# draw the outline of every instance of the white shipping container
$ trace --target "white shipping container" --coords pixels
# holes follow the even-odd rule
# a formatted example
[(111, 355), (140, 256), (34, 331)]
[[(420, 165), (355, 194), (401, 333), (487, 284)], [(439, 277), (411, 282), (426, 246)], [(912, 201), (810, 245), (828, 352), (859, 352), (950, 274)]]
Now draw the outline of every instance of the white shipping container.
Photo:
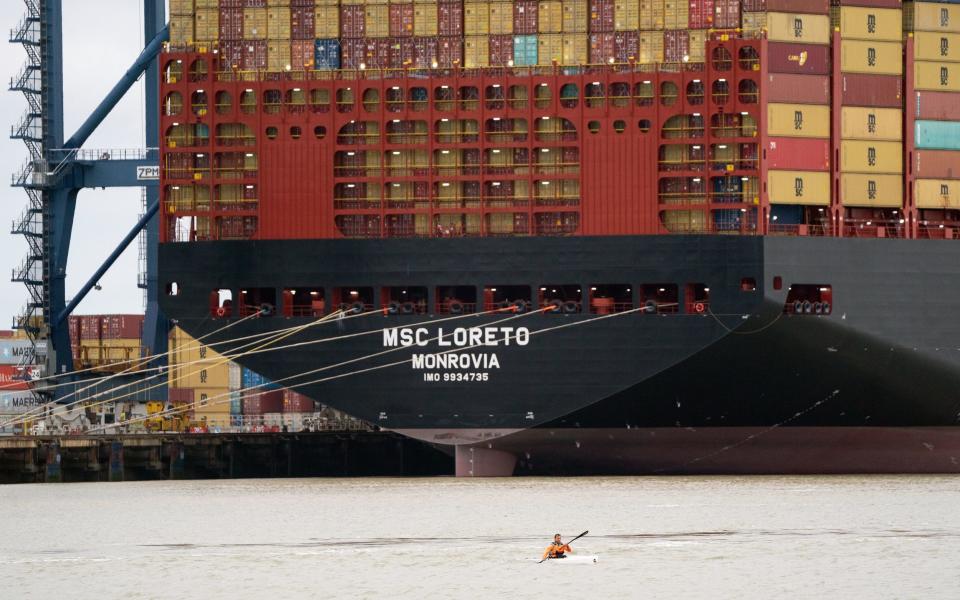
[(238, 363), (230, 362), (228, 366), (228, 387), (231, 392), (240, 390), (242, 387), (242, 369)]
[[(31, 341), (24, 339), (0, 339), (0, 364), (15, 365), (20, 363), (25, 354), (28, 354), (32, 346)], [(46, 354), (46, 342), (41, 341), (37, 343), (37, 354), (42, 356)]]
[(29, 391), (12, 392), (0, 393), (0, 414), (21, 414), (43, 405), (43, 401), (35, 396)]

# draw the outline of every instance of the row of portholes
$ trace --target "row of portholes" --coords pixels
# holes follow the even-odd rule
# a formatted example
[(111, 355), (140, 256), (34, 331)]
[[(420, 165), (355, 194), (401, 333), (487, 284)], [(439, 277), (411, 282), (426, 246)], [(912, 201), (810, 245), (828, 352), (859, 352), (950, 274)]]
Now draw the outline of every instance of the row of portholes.
[[(289, 130), (289, 135), (291, 139), (298, 140), (303, 136), (303, 129), (299, 126), (291, 126)], [(279, 129), (275, 126), (268, 126), (265, 130), (266, 137), (270, 140), (275, 140), (279, 135)], [(318, 140), (323, 140), (326, 136), (326, 128), (323, 126), (316, 126), (313, 130), (314, 137)]]
[[(621, 134), (625, 132), (627, 128), (627, 124), (625, 120), (613, 120), (612, 126), (615, 133)], [(638, 120), (637, 128), (643, 133), (647, 133), (651, 128), (651, 121), (647, 119)], [(593, 120), (588, 122), (587, 128), (591, 134), (595, 134), (599, 133), (601, 129), (601, 125), (599, 121)]]

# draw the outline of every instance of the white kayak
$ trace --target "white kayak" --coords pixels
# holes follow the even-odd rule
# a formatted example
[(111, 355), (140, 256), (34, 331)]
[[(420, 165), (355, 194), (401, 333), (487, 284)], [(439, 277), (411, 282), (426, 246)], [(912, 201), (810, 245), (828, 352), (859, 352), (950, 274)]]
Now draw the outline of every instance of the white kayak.
[(592, 564), (598, 562), (598, 555), (579, 555), (569, 554), (563, 558), (546, 559), (545, 563), (554, 564)]

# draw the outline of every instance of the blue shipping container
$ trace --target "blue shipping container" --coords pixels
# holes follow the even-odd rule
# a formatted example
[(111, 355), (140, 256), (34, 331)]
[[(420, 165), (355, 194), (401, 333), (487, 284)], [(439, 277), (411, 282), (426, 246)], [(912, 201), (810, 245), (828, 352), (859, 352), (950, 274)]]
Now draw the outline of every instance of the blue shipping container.
[(960, 150), (960, 122), (954, 121), (940, 121), (918, 120), (915, 123), (915, 144), (918, 149)]
[(519, 35), (514, 37), (514, 66), (535, 66), (538, 61), (537, 35)]
[(261, 390), (269, 390), (280, 389), (279, 385), (271, 382), (263, 376), (244, 367), (243, 366), (241, 373), (241, 385), (243, 389), (253, 388), (257, 388)]
[(341, 64), (340, 42), (336, 39), (317, 39), (315, 43), (314, 64), (314, 68), (318, 70), (335, 70), (340, 68)]

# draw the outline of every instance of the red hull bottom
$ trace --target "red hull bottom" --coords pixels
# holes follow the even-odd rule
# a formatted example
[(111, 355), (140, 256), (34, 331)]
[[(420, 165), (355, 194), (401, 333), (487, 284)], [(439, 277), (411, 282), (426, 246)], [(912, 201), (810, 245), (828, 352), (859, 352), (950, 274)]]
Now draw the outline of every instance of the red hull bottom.
[(731, 427), (727, 428), (532, 429), (473, 446), (456, 446), (457, 476), (565, 475), (736, 474), (867, 474), (960, 473), (960, 428), (942, 427), (798, 427), (764, 428)]

